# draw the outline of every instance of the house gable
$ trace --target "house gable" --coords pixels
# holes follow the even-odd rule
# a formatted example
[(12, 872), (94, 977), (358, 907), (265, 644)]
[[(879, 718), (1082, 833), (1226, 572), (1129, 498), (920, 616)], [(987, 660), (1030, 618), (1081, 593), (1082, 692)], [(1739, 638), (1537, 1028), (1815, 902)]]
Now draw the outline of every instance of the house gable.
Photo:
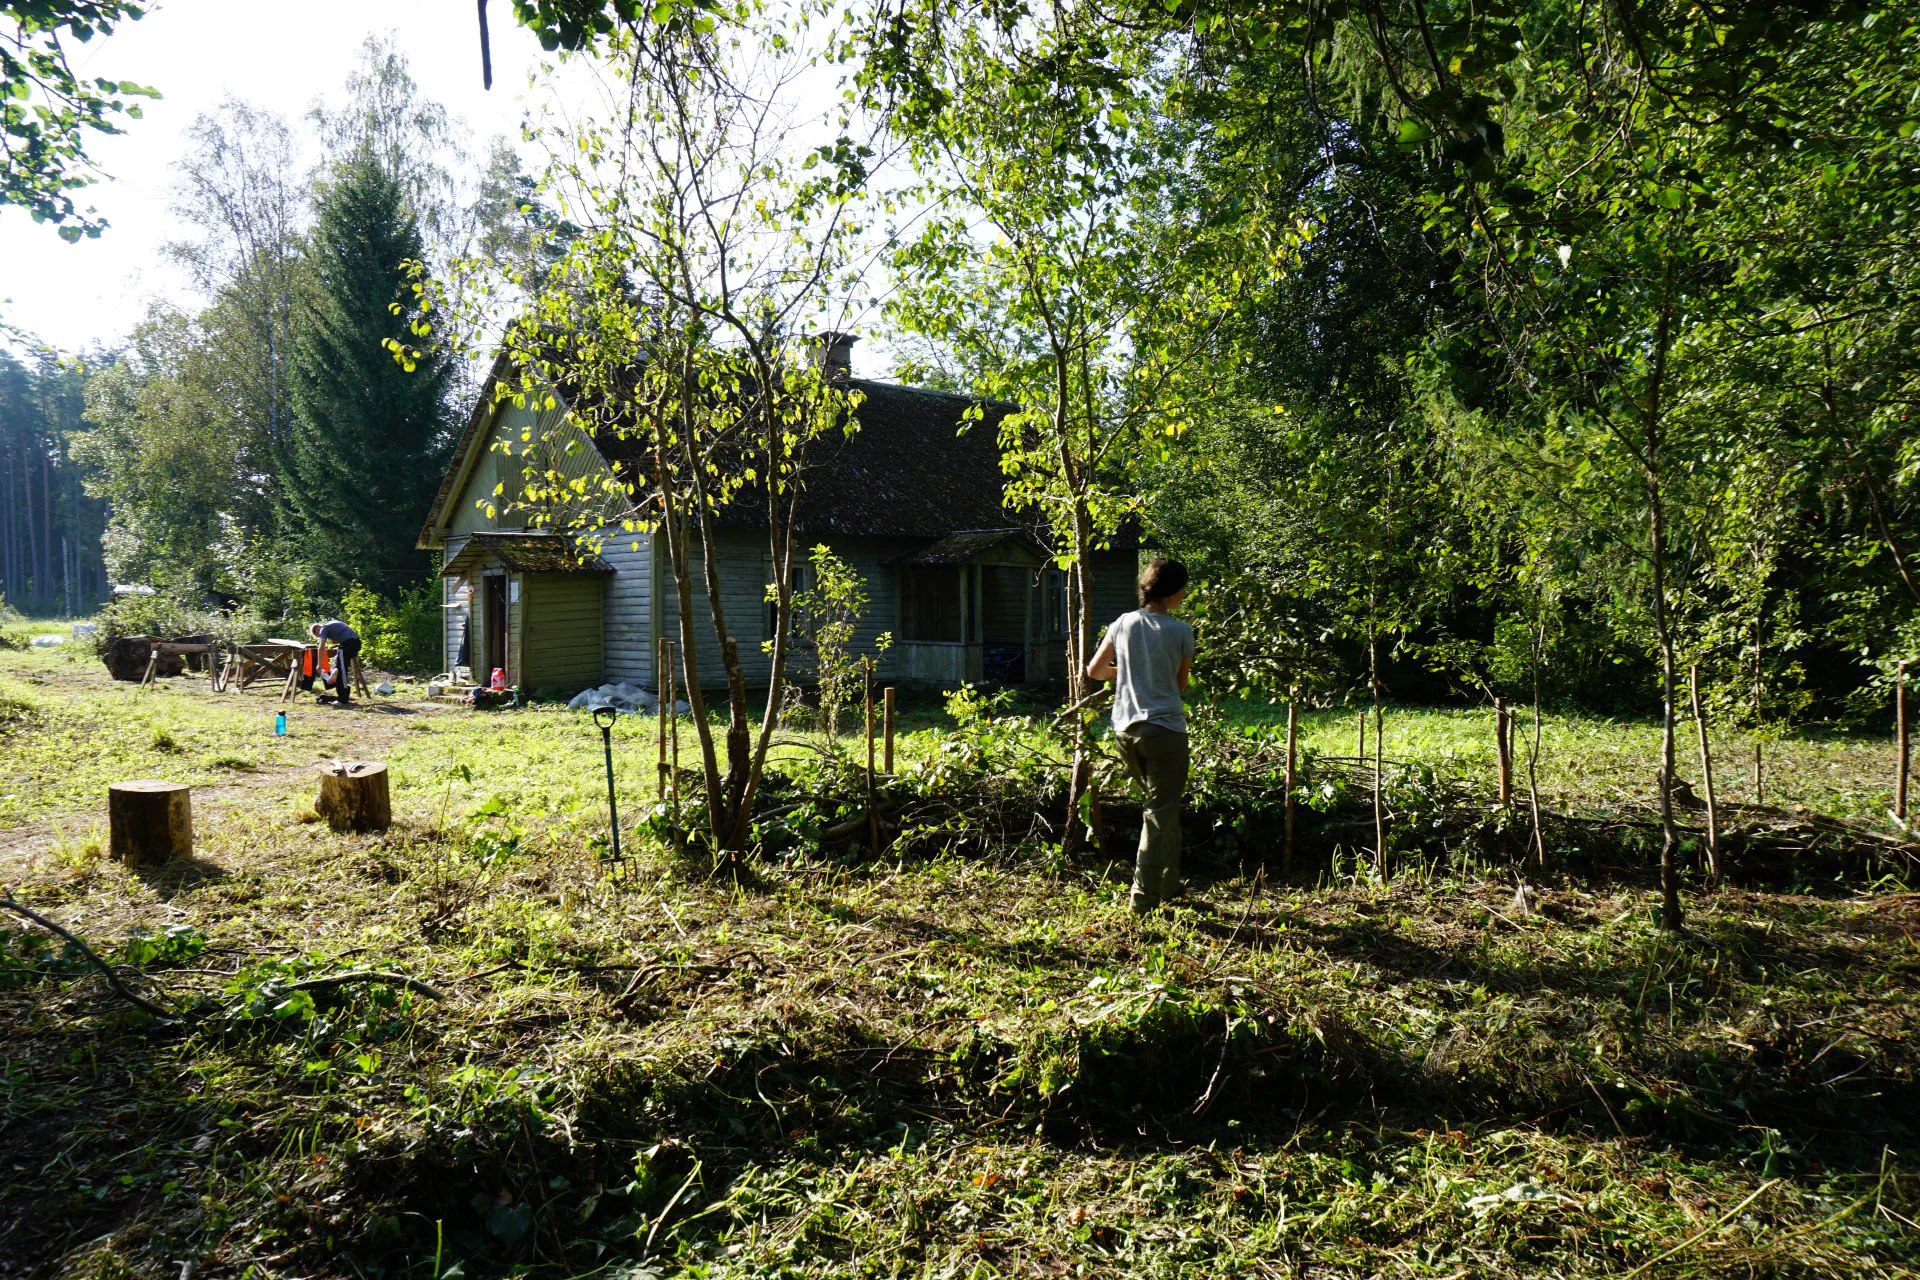
[[(423, 547), (443, 546), (447, 539), (487, 530), (592, 526), (606, 522), (595, 518), (618, 506), (608, 492), (615, 473), (589, 435), (568, 419), (568, 403), (556, 392), (489, 402), (487, 397), (461, 442), (420, 540)], [(560, 490), (562, 495), (525, 502), (529, 464), (540, 490)]]

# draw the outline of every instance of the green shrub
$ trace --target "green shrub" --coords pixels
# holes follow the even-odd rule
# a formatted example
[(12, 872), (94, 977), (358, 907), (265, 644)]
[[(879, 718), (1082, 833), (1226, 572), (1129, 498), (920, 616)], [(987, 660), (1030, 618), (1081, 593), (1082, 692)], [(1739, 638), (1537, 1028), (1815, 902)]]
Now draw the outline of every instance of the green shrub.
[(363, 661), (369, 666), (392, 671), (426, 673), (438, 668), (442, 644), (442, 612), (438, 582), (429, 581), (386, 600), (358, 583), (349, 587), (342, 603), (342, 618), (359, 633), (363, 643)]

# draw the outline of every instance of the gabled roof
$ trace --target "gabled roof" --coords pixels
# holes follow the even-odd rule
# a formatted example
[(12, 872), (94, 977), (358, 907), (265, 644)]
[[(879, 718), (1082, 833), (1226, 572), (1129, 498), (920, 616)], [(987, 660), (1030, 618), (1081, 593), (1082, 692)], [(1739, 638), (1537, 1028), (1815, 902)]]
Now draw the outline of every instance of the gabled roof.
[[(1015, 406), (956, 394), (867, 379), (851, 379), (845, 384), (863, 395), (855, 416), (859, 428), (846, 436), (834, 431), (814, 443), (802, 484), (798, 531), (812, 535), (942, 538), (956, 530), (1004, 528), (1016, 523), (1005, 507), (997, 425)], [(421, 547), (433, 546), (437, 531), (496, 415), (495, 386), (504, 373), (502, 355), (486, 379), (466, 427), (455, 446), (420, 538)], [(595, 447), (617, 472), (633, 475), (647, 470), (640, 441), (607, 433), (594, 436)], [(737, 500), (728, 516), (734, 523), (755, 524), (765, 519), (757, 502)], [(971, 421), (968, 410), (981, 405), (981, 421)]]
[(440, 577), (466, 574), (476, 562), (490, 558), (497, 559), (511, 570), (523, 572), (613, 572), (612, 567), (596, 555), (584, 552), (567, 536), (557, 533), (485, 531), (470, 534), (459, 552), (443, 567)]

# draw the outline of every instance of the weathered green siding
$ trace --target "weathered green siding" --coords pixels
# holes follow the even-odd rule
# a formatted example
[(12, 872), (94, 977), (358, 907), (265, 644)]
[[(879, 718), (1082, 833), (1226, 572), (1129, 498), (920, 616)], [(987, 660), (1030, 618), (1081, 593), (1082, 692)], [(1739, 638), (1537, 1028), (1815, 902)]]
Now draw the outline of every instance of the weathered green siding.
[[(452, 535), (484, 530), (579, 525), (581, 514), (605, 511), (609, 504), (606, 485), (612, 474), (586, 433), (566, 420), (564, 406), (529, 403), (525, 408), (507, 400), (496, 409), (486, 439), (475, 446), (469, 472), (447, 509), (447, 528)], [(530, 461), (539, 490), (561, 490), (561, 496), (550, 498), (542, 491), (532, 509), (509, 509), (525, 496)]]
[[(763, 685), (771, 676), (771, 659), (761, 645), (769, 638), (766, 591), (773, 574), (764, 531), (723, 527), (717, 533), (722, 602), (748, 683)], [(860, 576), (870, 601), (868, 611), (857, 621), (851, 646), (856, 654), (871, 654), (880, 632), (897, 632), (897, 570), (883, 561), (919, 543), (902, 540), (839, 537), (823, 540)], [(726, 676), (710, 620), (702, 557), (697, 550), (688, 556), (694, 589), (696, 651), (703, 687), (722, 687)], [(676, 645), (680, 642), (678, 596), (664, 552), (661, 557), (661, 626)], [(811, 655), (802, 648), (789, 646), (788, 674), (804, 681), (812, 677)], [(876, 678), (892, 678), (898, 658), (897, 646), (880, 657), (875, 669)], [(794, 553), (799, 557), (822, 539), (802, 538)]]
[(616, 527), (600, 531), (599, 556), (616, 570), (605, 590), (603, 678), (653, 687), (654, 646), (653, 543), (649, 533), (626, 530)]
[(571, 693), (601, 682), (603, 669), (603, 623), (606, 576), (594, 573), (521, 575), (521, 605), (522, 686), (544, 691)]

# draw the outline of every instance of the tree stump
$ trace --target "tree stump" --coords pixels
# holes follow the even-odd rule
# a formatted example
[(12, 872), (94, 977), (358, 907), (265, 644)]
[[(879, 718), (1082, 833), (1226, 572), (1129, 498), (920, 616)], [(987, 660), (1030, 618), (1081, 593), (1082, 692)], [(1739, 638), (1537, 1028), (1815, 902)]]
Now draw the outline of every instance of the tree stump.
[(392, 823), (387, 767), (377, 762), (335, 760), (317, 767), (321, 776), (321, 791), (314, 810), (336, 831), (366, 831), (386, 829)]
[(109, 785), (110, 856), (135, 868), (191, 855), (193, 839), (189, 785), (152, 780), (136, 780)]

